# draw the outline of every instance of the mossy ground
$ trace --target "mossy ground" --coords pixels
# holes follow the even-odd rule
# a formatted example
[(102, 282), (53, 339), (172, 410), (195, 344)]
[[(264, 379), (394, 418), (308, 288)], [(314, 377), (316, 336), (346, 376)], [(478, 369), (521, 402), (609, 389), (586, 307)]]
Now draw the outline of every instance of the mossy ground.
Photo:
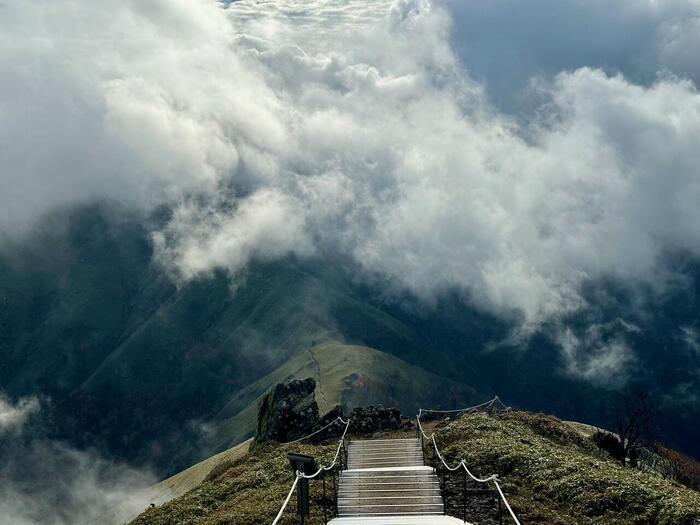
[(690, 525), (700, 523), (700, 493), (670, 481), (622, 466), (597, 448), (592, 442), (563, 422), (551, 416), (521, 412), (509, 412), (494, 417), (479, 413), (469, 415), (436, 429), (437, 443), (446, 457), (456, 462), (457, 458), (464, 458), (474, 474), (485, 476), (498, 472), (510, 502), (524, 523), (540, 523), (569, 525), (608, 524)]
[[(597, 448), (593, 442), (569, 425), (551, 416), (521, 412), (510, 412), (499, 415), (471, 414), (435, 428), (437, 442), (449, 462), (464, 458), (474, 474), (485, 476), (498, 472), (508, 498), (523, 524), (582, 525), (695, 525), (700, 523), (700, 493), (673, 482), (622, 466)], [(131, 525), (175, 525), (179, 524), (224, 525), (264, 525), (272, 522), (293, 481), (293, 475), (286, 457), (288, 450), (312, 455), (322, 462), (328, 462), (335, 450), (335, 443), (318, 445), (264, 445), (255, 447), (245, 458), (217, 467), (201, 485), (183, 496), (160, 507), (147, 510)], [(321, 483), (311, 483), (312, 517), (307, 523), (313, 525), (323, 523), (321, 500)], [(293, 497), (282, 523), (288, 525), (295, 523), (296, 497)], [(492, 523), (491, 519), (473, 520), (478, 525)], [(328, 482), (328, 497), (332, 491)], [(487, 505), (494, 505), (492, 498)]]
[[(316, 445), (257, 445), (247, 456), (232, 463), (224, 463), (215, 468), (203, 483), (183, 496), (156, 508), (150, 508), (133, 521), (131, 525), (169, 525), (184, 524), (211, 525), (258, 525), (271, 523), (285, 498), (293, 481), (293, 474), (286, 456), (287, 452), (292, 451), (313, 456), (321, 463), (328, 463), (335, 452), (336, 443)], [(322, 498), (322, 483), (311, 481), (311, 519), (306, 522), (312, 525), (323, 523), (321, 502)], [(296, 498), (294, 494), (280, 524), (287, 525), (295, 524)], [(328, 478), (326, 486), (330, 503), (332, 481)]]

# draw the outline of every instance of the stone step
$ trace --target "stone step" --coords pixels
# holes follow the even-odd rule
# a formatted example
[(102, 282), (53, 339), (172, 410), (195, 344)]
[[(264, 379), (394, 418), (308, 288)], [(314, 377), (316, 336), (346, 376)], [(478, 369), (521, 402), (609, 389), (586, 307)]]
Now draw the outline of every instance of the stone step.
[(348, 458), (348, 463), (354, 462), (356, 463), (360, 461), (364, 463), (370, 463), (374, 461), (378, 462), (395, 461), (410, 461), (412, 466), (420, 467), (423, 462), (423, 456), (353, 456), (352, 458)]
[(375, 455), (398, 454), (414, 454), (412, 455), (421, 454), (422, 456), (422, 452), (420, 448), (379, 448), (375, 449), (368, 449), (358, 450), (348, 449), (348, 454), (361, 455)]
[(408, 441), (419, 441), (419, 438), (390, 438), (388, 439), (354, 439), (349, 443), (402, 443)]
[(353, 474), (341, 475), (339, 479), (349, 481), (360, 480), (377, 483), (388, 482), (400, 482), (423, 481), (435, 479), (434, 474), (422, 475), (424, 474), (406, 475), (392, 475), (388, 472), (376, 471), (372, 471), (367, 473), (385, 474), (383, 475), (359, 475), (354, 473), (362, 470), (354, 470)]
[(363, 506), (382, 505), (382, 506), (398, 504), (411, 504), (418, 505), (431, 504), (442, 505), (442, 500), (441, 496), (430, 495), (426, 496), (414, 495), (395, 496), (397, 495), (387, 496), (361, 497), (347, 497), (339, 498), (338, 504), (344, 506)]
[(374, 451), (370, 452), (354, 453), (350, 452), (349, 455), (351, 455), (355, 458), (359, 457), (372, 458), (379, 457), (377, 458), (388, 457), (413, 457), (418, 458), (422, 460), (423, 454), (419, 451)]
[(393, 461), (385, 462), (364, 462), (358, 461), (356, 462), (349, 462), (348, 464), (349, 468), (356, 469), (370, 468), (391, 467), (400, 467), (404, 466), (407, 467), (414, 466), (412, 462)]
[(360, 457), (382, 457), (401, 456), (405, 456), (418, 457), (422, 459), (423, 455), (420, 451), (372, 451), (368, 452), (363, 452), (359, 453), (355, 452), (349, 452), (347, 456)]
[(360, 483), (351, 484), (349, 483), (343, 483), (338, 492), (372, 492), (381, 491), (392, 492), (407, 491), (423, 493), (439, 492), (440, 488), (438, 480), (434, 482), (412, 483), (411, 484), (403, 483), (364, 484)]
[(338, 512), (340, 516), (351, 515), (410, 515), (419, 514), (426, 515), (430, 514), (441, 515), (444, 511), (444, 507), (442, 503), (430, 504), (396, 504), (378, 505), (379, 504), (356, 506), (338, 505)]
[[(387, 466), (392, 466), (390, 465), (383, 465), (383, 463), (398, 463), (407, 464), (400, 466), (415, 467), (419, 467), (423, 458), (413, 458), (409, 456), (400, 457), (392, 456), (388, 456), (383, 458), (348, 458), (348, 465), (352, 465), (354, 463), (363, 463), (367, 464), (372, 463), (376, 463), (378, 467)], [(349, 468), (354, 468), (350, 466)]]
[(338, 497), (339, 516), (359, 516), (368, 518), (386, 516), (402, 517), (419, 516), (438, 516), (443, 514), (444, 508), (438, 479), (433, 468), (424, 466), (423, 454), (419, 440), (414, 439), (402, 439), (351, 441), (348, 446), (348, 469), (342, 472), (339, 480)]
[(392, 462), (384, 462), (380, 463), (374, 462), (357, 462), (349, 463), (349, 467), (355, 469), (371, 468), (388, 467), (393, 467), (412, 466), (412, 463), (408, 462), (400, 462), (394, 461)]
[(352, 491), (356, 492), (360, 491), (367, 492), (378, 490), (395, 491), (439, 491), (440, 487), (438, 482), (426, 481), (427, 482), (411, 483), (394, 483), (372, 484), (365, 483), (349, 484), (344, 483), (339, 487), (339, 492), (343, 491), (348, 492)]
[(354, 469), (352, 474), (345, 474), (340, 476), (340, 479), (351, 481), (354, 480), (362, 480), (370, 482), (381, 482), (392, 481), (399, 482), (428, 480), (433, 478), (434, 474), (393, 475), (388, 472), (384, 472), (375, 470), (367, 472), (368, 475), (356, 474), (362, 470)]
[(422, 453), (421, 448), (388, 448), (356, 449), (352, 449), (348, 449), (348, 453), (359, 454), (376, 454), (399, 453), (409, 453), (413, 454)]
[(392, 449), (414, 449), (421, 448), (421, 444), (418, 442), (396, 443), (394, 444), (389, 443), (373, 444), (358, 444), (355, 442), (351, 442), (346, 444), (346, 448), (354, 450), (377, 449), (385, 448)]
[(414, 466), (416, 467), (406, 468), (366, 470), (360, 471), (350, 469), (342, 471), (341, 476), (353, 476), (360, 475), (370, 477), (405, 476), (419, 476), (434, 475), (436, 471), (432, 468), (423, 466)]
[(348, 462), (355, 462), (362, 461), (366, 462), (377, 461), (388, 461), (395, 460), (408, 461), (412, 461), (414, 466), (422, 466), (422, 456), (402, 455), (387, 455), (385, 456), (353, 456), (352, 458), (348, 457)]
[(421, 447), (420, 443), (416, 442), (417, 443), (393, 444), (379, 444), (365, 445), (353, 443), (349, 443), (347, 447), (349, 449), (355, 450), (376, 449), (386, 448), (389, 449), (420, 449)]
[(402, 453), (407, 452), (416, 453), (420, 453), (422, 449), (419, 447), (379, 447), (375, 448), (365, 447), (367, 448), (361, 447), (360, 448), (354, 447), (349, 447), (348, 450), (349, 453), (367, 453), (376, 452), (380, 453), (395, 452), (400, 452)]
[(439, 482), (423, 482), (425, 483), (403, 484), (394, 483), (376, 484), (343, 484), (339, 491), (360, 491), (385, 490), (389, 491), (404, 490), (421, 491), (440, 490)]
[(328, 525), (472, 525), (468, 523), (466, 524), (461, 520), (447, 516), (437, 516), (429, 515), (397, 516), (370, 516), (335, 518), (328, 522)]
[(367, 499), (386, 499), (396, 498), (400, 499), (411, 498), (432, 498), (436, 497), (440, 498), (441, 496), (439, 491), (419, 491), (404, 490), (400, 491), (367, 492), (358, 493), (352, 492), (339, 493), (339, 498), (356, 500)]

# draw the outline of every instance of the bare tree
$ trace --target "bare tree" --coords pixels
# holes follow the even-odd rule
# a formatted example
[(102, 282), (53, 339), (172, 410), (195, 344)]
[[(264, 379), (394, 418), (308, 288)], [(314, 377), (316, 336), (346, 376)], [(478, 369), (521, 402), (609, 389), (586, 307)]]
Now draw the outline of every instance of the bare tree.
[(641, 441), (650, 434), (653, 427), (656, 413), (656, 406), (648, 393), (642, 390), (633, 390), (620, 395), (621, 400), (616, 412), (616, 421), (618, 434), (623, 453), (621, 459), (623, 464), (628, 456), (631, 466), (636, 466), (637, 448)]

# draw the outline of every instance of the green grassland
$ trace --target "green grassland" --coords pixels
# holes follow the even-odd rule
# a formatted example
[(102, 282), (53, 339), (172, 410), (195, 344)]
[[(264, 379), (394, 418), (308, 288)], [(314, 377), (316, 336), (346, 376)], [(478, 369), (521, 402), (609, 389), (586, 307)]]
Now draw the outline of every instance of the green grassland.
[[(440, 425), (435, 429), (437, 442), (449, 462), (463, 457), (476, 475), (499, 474), (509, 500), (524, 524), (579, 525), (695, 525), (700, 519), (700, 493), (654, 475), (623, 467), (601, 451), (575, 427), (552, 416), (522, 412), (511, 412), (495, 416), (477, 413)], [(335, 444), (317, 445), (282, 445), (266, 444), (252, 449), (249, 454), (235, 461), (222, 463), (212, 471), (206, 481), (183, 496), (161, 506), (144, 512), (131, 525), (217, 524), (256, 525), (271, 523), (293, 480), (285, 452), (292, 450), (327, 460), (333, 452)], [(322, 523), (320, 511), (321, 485), (312, 483), (313, 513), (310, 525)], [(294, 497), (285, 524), (293, 523)]]
[(419, 403), (426, 403), (430, 406), (453, 406), (469, 403), (479, 398), (479, 394), (473, 389), (430, 373), (390, 355), (365, 346), (347, 345), (334, 341), (327, 341), (297, 355), (271, 373), (236, 393), (212, 420), (212, 429), (207, 439), (207, 449), (213, 452), (227, 448), (253, 435), (255, 430), (258, 403), (263, 396), (278, 383), (312, 376), (316, 381), (316, 400), (323, 414), (337, 404), (347, 408), (375, 404), (384, 404), (398, 407), (406, 414), (418, 413)]
[[(265, 445), (257, 447), (243, 458), (219, 465), (203, 483), (183, 496), (161, 506), (147, 510), (133, 521), (131, 525), (174, 525), (178, 524), (207, 525), (259, 525), (272, 522), (286, 496), (293, 481), (293, 474), (286, 456), (288, 450), (313, 455), (320, 462), (329, 462), (335, 451), (335, 444), (317, 445)], [(312, 514), (310, 524), (322, 523), (319, 503), (322, 496), (322, 488), (318, 482), (312, 484)], [(296, 498), (292, 498), (288, 512), (281, 524), (290, 525), (297, 522), (294, 517)]]
[(591, 439), (585, 437), (571, 425), (551, 416), (521, 412), (511, 412), (495, 417), (477, 413), (466, 416), (437, 429), (437, 443), (448, 459), (464, 458), (476, 475), (499, 474), (511, 502), (524, 523), (540, 523), (568, 525), (616, 524), (693, 525), (700, 521), (700, 493), (659, 477), (622, 466), (597, 448)]

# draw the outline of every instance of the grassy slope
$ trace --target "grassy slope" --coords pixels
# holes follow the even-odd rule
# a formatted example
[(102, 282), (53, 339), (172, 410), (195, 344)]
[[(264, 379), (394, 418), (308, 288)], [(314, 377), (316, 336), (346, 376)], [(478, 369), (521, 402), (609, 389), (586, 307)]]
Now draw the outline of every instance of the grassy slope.
[[(220, 465), (201, 485), (183, 496), (161, 506), (149, 509), (132, 522), (133, 525), (222, 525), (226, 524), (247, 525), (259, 525), (271, 522), (279, 509), (293, 481), (293, 475), (286, 456), (287, 450), (312, 455), (321, 463), (328, 462), (335, 451), (335, 444), (316, 446), (297, 444), (286, 446), (260, 446), (246, 456), (236, 461)], [(291, 498), (289, 516), (280, 523), (287, 525), (294, 524), (293, 515), (296, 498)], [(312, 483), (311, 497), (317, 502), (321, 496), (321, 488), (318, 483)], [(312, 504), (313, 519), (310, 523), (322, 523), (318, 504)]]
[[(96, 206), (79, 208), (45, 222), (37, 243), (0, 247), (0, 388), (12, 396), (46, 393), (53, 398), (54, 424), (60, 437), (84, 446), (97, 446), (130, 460), (154, 463), (164, 473), (176, 471), (213, 452), (222, 450), (247, 438), (254, 424), (255, 402), (261, 393), (253, 384), (271, 386), (271, 377), (314, 375), (315, 366), (308, 365), (309, 348), (331, 341), (349, 341), (359, 345), (418, 349), (423, 344), (419, 336), (406, 325), (354, 295), (346, 282), (324, 266), (311, 269), (293, 260), (255, 264), (233, 284), (228, 276), (217, 274), (176, 287), (157, 265), (151, 263), (151, 249), (144, 225), (119, 209)], [(198, 422), (231, 418), (228, 437), (218, 433), (214, 448), (197, 451), (201, 438)], [(396, 395), (376, 388), (365, 399), (389, 404)], [(340, 399), (329, 385), (328, 405)]]
[[(198, 422), (212, 420), (237, 393), (322, 342), (334, 341), (374, 348), (458, 382), (476, 386), (489, 394), (496, 388), (523, 407), (554, 412), (565, 417), (605, 425), (609, 413), (610, 395), (560, 373), (560, 351), (544, 337), (532, 338), (530, 351), (491, 350), (490, 343), (502, 340), (511, 328), (505, 323), (474, 310), (459, 294), (445, 297), (429, 308), (409, 297), (396, 297), (382, 281), (366, 286), (338, 260), (254, 262), (244, 274), (234, 278), (219, 273), (176, 286), (153, 260), (148, 221), (110, 204), (78, 207), (43, 220), (30, 242), (3, 240), (0, 244), (0, 388), (12, 397), (40, 394), (51, 396), (52, 427), (58, 436), (78, 446), (93, 446), (138, 462), (153, 462), (162, 473), (174, 472), (197, 460)], [(651, 322), (635, 320), (634, 311), (610, 311), (609, 319), (623, 318), (646, 328), (630, 337), (650, 391), (668, 400), (661, 410), (663, 439), (676, 448), (700, 454), (700, 409), (685, 392), (696, 391), (700, 354), (667, 346), (668, 335), (696, 322), (700, 303), (700, 267), (694, 268), (687, 292), (660, 308)], [(221, 447), (240, 440), (240, 432), (222, 441)], [(250, 428), (254, 410), (245, 415), (249, 424), (235, 427)], [(249, 403), (225, 417), (233, 417)]]
[[(551, 416), (518, 412), (514, 412), (495, 417), (474, 413), (436, 429), (437, 440), (449, 460), (464, 457), (476, 475), (499, 472), (509, 499), (524, 524), (543, 523), (557, 525), (617, 524), (622, 525), (692, 525), (700, 519), (700, 494), (677, 484), (621, 466), (599, 451), (591, 441), (567, 424)], [(208, 480), (182, 497), (160, 507), (148, 510), (134, 521), (132, 525), (225, 524), (248, 525), (270, 523), (284, 498), (292, 480), (285, 456), (289, 449), (326, 459), (333, 449), (332, 445), (315, 446), (303, 445), (281, 446), (264, 445), (233, 464), (225, 464), (214, 471)], [(312, 485), (312, 495), (318, 500), (321, 487)], [(313, 524), (323, 523), (317, 509)], [(290, 512), (286, 524), (294, 523)]]
[(253, 435), (255, 430), (258, 403), (261, 397), (271, 389), (275, 384), (297, 378), (313, 377), (317, 382), (316, 398), (322, 413), (339, 404), (347, 408), (380, 403), (399, 407), (405, 414), (416, 412), (420, 402), (432, 406), (454, 406), (472, 402), (477, 396), (473, 389), (445, 379), (408, 364), (393, 356), (367, 347), (346, 345), (330, 340), (299, 354), (276, 370), (235, 394), (214, 419), (205, 450), (211, 453), (224, 449)]
[(148, 488), (145, 492), (144, 499), (158, 505), (181, 496), (202, 483), (213, 470), (223, 463), (231, 462), (243, 457), (249, 452), (253, 439), (251, 438), (231, 448), (210, 457)]
[(512, 504), (525, 523), (541, 523), (570, 525), (607, 524), (646, 524), (691, 525), (700, 520), (700, 493), (655, 476), (623, 467), (598, 450), (596, 446), (569, 425), (551, 416), (513, 411), (494, 418), (479, 414), (468, 415), (439, 429), (437, 433), (437, 442), (448, 458), (463, 457), (476, 475), (499, 472)]

